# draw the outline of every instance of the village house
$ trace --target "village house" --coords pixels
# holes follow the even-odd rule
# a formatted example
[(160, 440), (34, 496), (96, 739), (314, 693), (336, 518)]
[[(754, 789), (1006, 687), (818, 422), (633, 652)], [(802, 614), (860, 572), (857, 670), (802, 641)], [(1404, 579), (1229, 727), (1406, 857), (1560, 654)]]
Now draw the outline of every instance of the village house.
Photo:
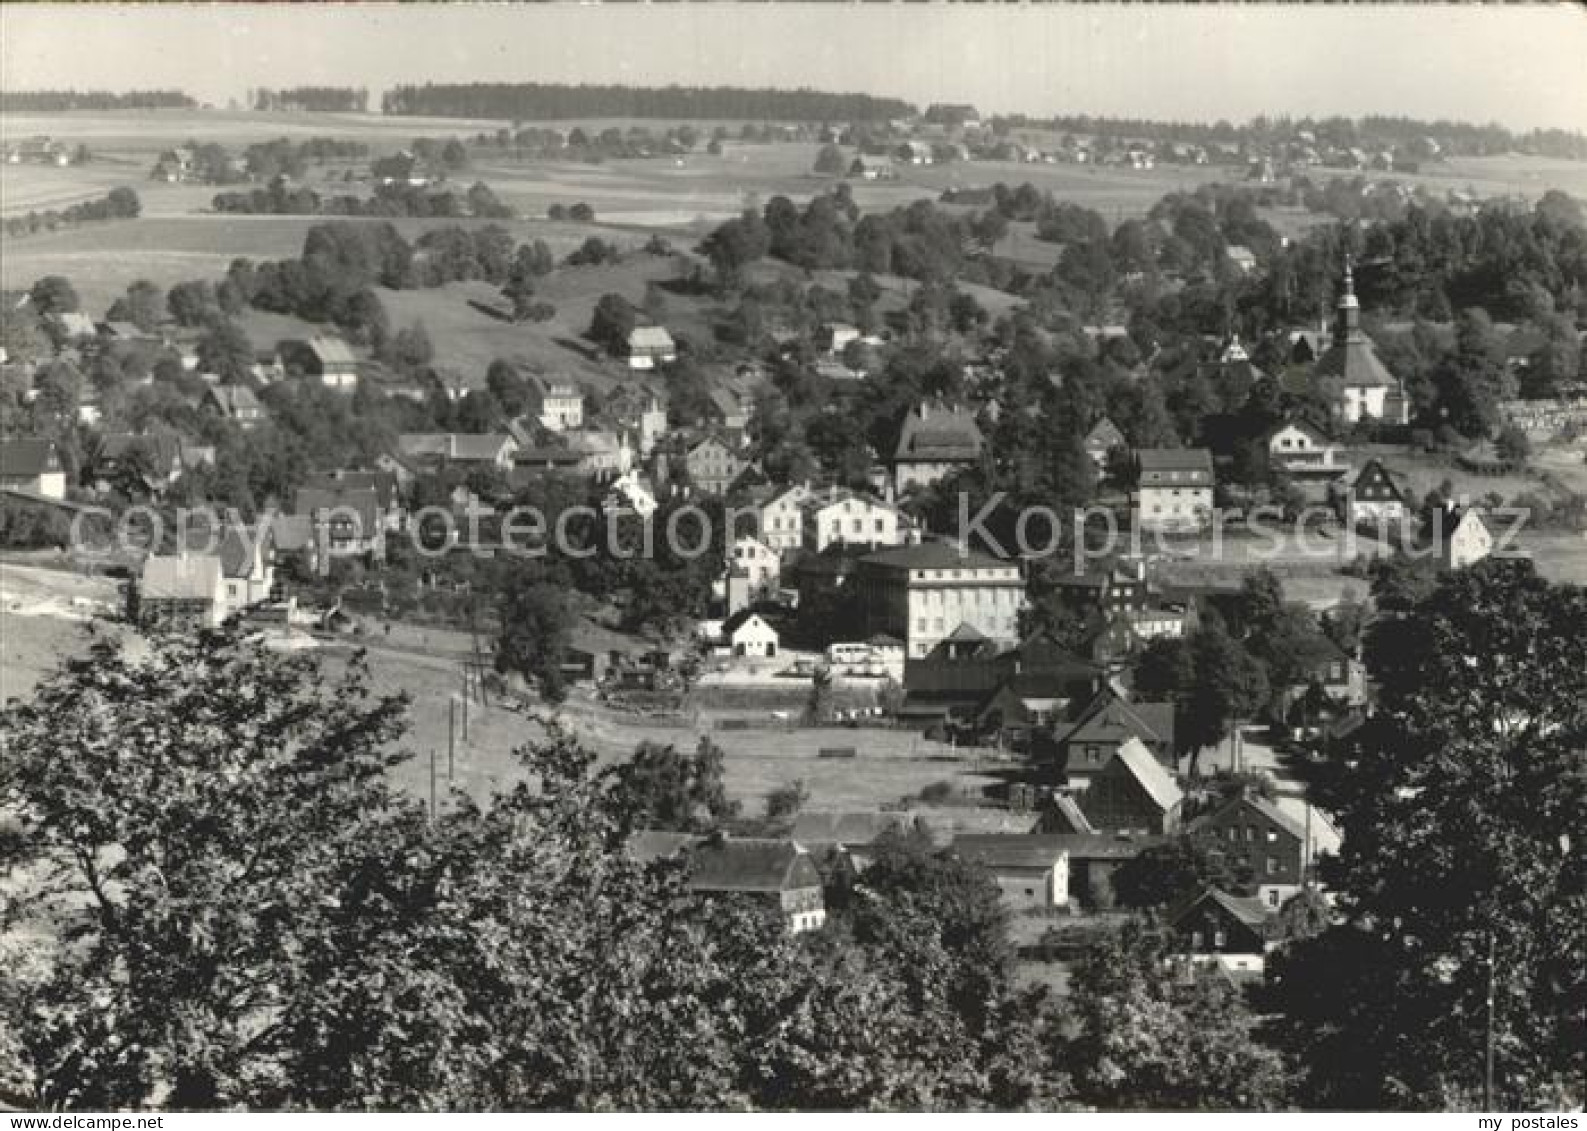
[(1340, 398), (1334, 409), (1346, 423), (1355, 423), (1367, 417), (1402, 426), (1409, 418), (1409, 404), (1401, 383), (1381, 362), (1371, 341), (1359, 326), (1360, 306), (1354, 293), (1352, 267), (1347, 263), (1331, 343), (1316, 363), (1315, 373), (1337, 385)]
[(625, 433), (602, 429), (587, 428), (563, 433), (563, 439), (569, 450), (578, 454), (580, 458), (576, 466), (579, 471), (600, 480), (612, 478), (630, 470), (633, 465), (633, 453)]
[(207, 550), (214, 544), (221, 562), (223, 581), (223, 618), (249, 609), (270, 599), (275, 586), (274, 557), (270, 528), (267, 524), (243, 525), (229, 523), (213, 537), (207, 531), (199, 532), (198, 537), (207, 540), (200, 543), (202, 549)]
[(976, 466), (981, 458), (983, 439), (972, 412), (960, 406), (949, 407), (923, 402), (905, 417), (892, 463), (894, 488), (900, 495), (915, 487), (927, 487), (957, 471)]
[(1272, 937), (1267, 910), (1256, 900), (1233, 896), (1215, 888), (1206, 888), (1185, 898), (1167, 910), (1164, 919), (1178, 952), (1194, 959), (1216, 959), (1221, 962), (1229, 962), (1234, 970), (1255, 972), (1261, 970)]
[(748, 426), (750, 418), (750, 411), (745, 399), (732, 389), (719, 387), (710, 390), (708, 398), (709, 404), (706, 416), (707, 422), (736, 435), (741, 435)]
[(1375, 457), (1367, 461), (1349, 485), (1343, 499), (1345, 523), (1351, 528), (1364, 523), (1372, 525), (1402, 523), (1408, 516), (1404, 493), (1383, 462)]
[(741, 609), (726, 620), (722, 627), (722, 640), (735, 658), (774, 658), (778, 653), (780, 638), (775, 629), (758, 614), (748, 609)]
[(304, 488), (333, 492), (342, 491), (368, 491), (374, 493), (380, 526), (389, 531), (399, 529), (405, 516), (401, 485), (397, 476), (388, 471), (337, 468), (329, 471), (309, 475), (303, 484)]
[(759, 538), (767, 546), (779, 552), (796, 549), (802, 547), (804, 513), (801, 505), (811, 492), (808, 484), (794, 484), (773, 495), (759, 506)]
[(968, 862), (978, 865), (991, 875), (1006, 906), (1015, 911), (1066, 907), (1069, 902), (1069, 862), (1065, 837), (1024, 834), (957, 835), (951, 845), (953, 853)]
[(626, 510), (634, 512), (642, 519), (647, 519), (657, 511), (659, 505), (653, 485), (637, 468), (631, 468), (616, 477), (608, 486), (602, 505), (603, 511)]
[(1094, 463), (1099, 477), (1106, 475), (1109, 458), (1115, 450), (1127, 449), (1127, 442), (1123, 434), (1108, 417), (1102, 417), (1089, 431), (1083, 441), (1085, 450)]
[(836, 543), (878, 546), (897, 546), (909, 540), (912, 529), (908, 518), (890, 504), (844, 489), (830, 487), (826, 492), (815, 492), (804, 498), (800, 506), (803, 527), (802, 544), (807, 551), (819, 552)]
[(541, 426), (553, 432), (581, 429), (584, 423), (584, 397), (578, 385), (571, 380), (546, 378), (532, 374), (527, 379), (528, 404), (527, 415), (538, 421)]
[(47, 438), (22, 436), (0, 439), (0, 488), (24, 492), (50, 499), (63, 500), (66, 494), (66, 474), (55, 442)]
[(677, 357), (676, 343), (665, 327), (649, 325), (633, 327), (626, 340), (626, 354), (630, 368), (636, 370), (650, 370), (675, 361)]
[(69, 311), (55, 313), (48, 316), (48, 321), (54, 328), (61, 339), (67, 342), (85, 343), (97, 337), (97, 327), (89, 316), (81, 312)]
[(1330, 439), (1322, 431), (1303, 421), (1288, 420), (1270, 430), (1265, 439), (1271, 465), (1282, 471), (1303, 487), (1309, 484), (1321, 487), (1328, 482), (1349, 474), (1351, 467), (1344, 446)]
[(1201, 530), (1212, 520), (1214, 476), (1211, 454), (1207, 449), (1190, 449), (1142, 449), (1137, 452), (1138, 480), (1133, 506), (1136, 529), (1167, 532)]
[(1445, 571), (1464, 568), (1488, 557), (1494, 547), (1493, 536), (1480, 514), (1472, 508), (1451, 505), (1436, 515), (1433, 526), (1433, 537), (1437, 545), (1440, 565)]
[(816, 340), (818, 347), (833, 357), (841, 355), (848, 344), (861, 340), (861, 331), (851, 324), (838, 322), (824, 324), (817, 333)]
[(812, 857), (827, 870), (827, 862), (839, 856), (847, 873), (852, 876), (862, 874), (872, 858), (871, 847), (884, 836), (906, 832), (906, 820), (901, 814), (872, 811), (817, 811), (801, 810), (790, 832), (791, 839), (811, 853)]
[(860, 560), (854, 578), (866, 612), (865, 632), (884, 632), (904, 640), (910, 657), (922, 657), (962, 625), (967, 625), (999, 645), (1011, 646), (1018, 642), (1018, 613), (1025, 603), (1025, 582), (1018, 565), (941, 542), (928, 542), (876, 552)]
[(1083, 711), (1075, 722), (1056, 736), (1059, 765), (1065, 785), (1074, 790), (1086, 789), (1127, 742), (1135, 741), (1143, 744), (1170, 773), (1176, 765), (1174, 706), (1168, 702), (1129, 702), (1115, 689), (1108, 685)]
[(1080, 805), (1093, 826), (1099, 830), (1136, 833), (1153, 835), (1171, 833), (1178, 829), (1183, 795), (1172, 774), (1140, 740), (1131, 737), (1123, 742), (1099, 772), (1091, 777), (1090, 785), (1081, 796)]
[(796, 934), (821, 928), (826, 918), (821, 875), (809, 853), (793, 840), (727, 837), (706, 839), (687, 852), (689, 890), (709, 895), (746, 897), (767, 904), (780, 912), (786, 930)]
[(1258, 266), (1258, 261), (1254, 253), (1248, 246), (1231, 244), (1227, 246), (1225, 254), (1227, 259), (1237, 271), (1244, 275), (1254, 274)]
[(398, 436), (398, 455), (401, 459), (436, 466), (449, 463), (453, 464), (494, 466), (504, 471), (512, 469), (520, 445), (508, 434), (433, 433), (405, 433)]
[(662, 399), (655, 391), (639, 384), (625, 384), (617, 387), (608, 397), (604, 405), (605, 414), (621, 428), (635, 436), (638, 453), (642, 458), (649, 457), (658, 440), (668, 432), (666, 407)]
[(826, 921), (822, 878), (810, 853), (800, 843), (789, 839), (707, 836), (661, 831), (641, 831), (628, 840), (628, 854), (641, 863), (667, 858), (680, 859), (686, 868), (688, 890), (704, 895), (743, 898), (764, 904), (778, 912), (785, 930), (792, 934), (819, 929)]
[(302, 487), (296, 492), (294, 513), (308, 518), (316, 536), (316, 545), (326, 553), (341, 556), (383, 556), (387, 526), (379, 494), (372, 488), (338, 485), (334, 488)]
[(64, 167), (71, 163), (71, 153), (65, 144), (47, 136), (42, 135), (25, 139), (6, 150), (6, 162), (13, 164), (33, 163)]
[(208, 386), (205, 390), (201, 402), (201, 408), (211, 414), (230, 421), (246, 431), (265, 421), (265, 410), (250, 388), (242, 385), (225, 384)]
[(289, 370), (294, 369), (305, 376), (319, 380), (325, 387), (340, 391), (351, 391), (356, 388), (359, 376), (358, 362), (347, 342), (339, 337), (319, 335), (303, 340), (286, 340), (279, 343), (278, 354), (282, 363)]
[(139, 624), (185, 630), (220, 626), (226, 614), (222, 563), (219, 554), (184, 554), (150, 555), (144, 561), (137, 583), (129, 589), (129, 613)]
[(867, 181), (892, 180), (898, 177), (897, 171), (890, 157), (861, 154), (856, 156), (849, 168), (849, 176)]
[(149, 495), (158, 496), (175, 483), (191, 465), (186, 457), (190, 451), (177, 433), (169, 431), (150, 433), (111, 432), (103, 434), (92, 458), (92, 481), (102, 489), (118, 478), (129, 477), (137, 481), (133, 485)]
[(1254, 792), (1244, 791), (1216, 810), (1194, 821), (1188, 830), (1212, 853), (1223, 859), (1237, 875), (1248, 876), (1246, 891), (1262, 904), (1275, 910), (1304, 887), (1315, 883), (1318, 858), (1337, 854), (1343, 840), (1334, 825), (1307, 803), (1296, 799), (1292, 804), (1301, 810), (1299, 817)]
[(745, 463), (724, 440), (714, 435), (708, 435), (689, 448), (685, 457), (685, 464), (690, 481), (699, 492), (706, 495), (723, 495), (744, 469)]
[[(743, 581), (749, 596), (775, 589), (780, 581), (781, 558), (778, 553), (753, 536), (745, 535), (738, 538), (728, 550), (728, 568), (731, 575), (742, 573)], [(730, 583), (729, 602), (730, 610), (735, 612), (743, 605), (733, 606)]]

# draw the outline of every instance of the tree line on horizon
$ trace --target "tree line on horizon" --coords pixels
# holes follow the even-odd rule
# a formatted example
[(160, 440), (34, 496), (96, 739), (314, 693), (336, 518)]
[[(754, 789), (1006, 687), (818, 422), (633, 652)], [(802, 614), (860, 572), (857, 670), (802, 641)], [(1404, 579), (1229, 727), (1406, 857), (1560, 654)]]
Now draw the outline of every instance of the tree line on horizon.
[(174, 90), (153, 90), (118, 92), (61, 90), (20, 91), (0, 91), (0, 112), (45, 112), (83, 110), (170, 109), (193, 109), (200, 104), (185, 92)]
[(794, 90), (670, 86), (661, 88), (609, 85), (514, 83), (398, 85), (382, 98), (383, 113), (448, 117), (505, 118), (519, 120), (585, 118), (707, 118), (795, 120), (882, 120), (915, 115), (916, 108), (903, 100), (858, 93), (834, 93), (806, 89)]
[(312, 85), (276, 90), (262, 87), (249, 93), (248, 103), (254, 110), (265, 111), (354, 112), (366, 112), (370, 93), (366, 88), (319, 86)]

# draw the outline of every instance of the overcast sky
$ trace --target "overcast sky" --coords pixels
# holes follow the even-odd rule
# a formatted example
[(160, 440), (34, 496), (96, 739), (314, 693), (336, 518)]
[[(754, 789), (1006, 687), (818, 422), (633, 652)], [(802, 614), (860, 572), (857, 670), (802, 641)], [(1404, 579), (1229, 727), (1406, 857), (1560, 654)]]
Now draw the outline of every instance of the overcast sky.
[(221, 106), (253, 86), (354, 85), (377, 91), (400, 82), (494, 80), (809, 87), (896, 95), (922, 106), (933, 101), (969, 101), (985, 111), (1070, 112), (1189, 120), (1245, 119), (1258, 114), (1393, 114), (1587, 130), (1587, 6), (1571, 3), (1507, 6), (1232, 5), (1224, 7), (776, 4), (427, 6), (362, 3), (335, 5), (0, 5), (0, 83), (9, 89), (178, 87)]

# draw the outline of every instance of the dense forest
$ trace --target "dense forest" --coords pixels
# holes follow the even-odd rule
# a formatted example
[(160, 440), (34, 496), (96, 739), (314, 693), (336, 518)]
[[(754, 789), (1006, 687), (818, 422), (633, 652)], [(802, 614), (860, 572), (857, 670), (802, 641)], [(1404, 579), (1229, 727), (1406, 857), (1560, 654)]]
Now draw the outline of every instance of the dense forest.
[(434, 116), (531, 120), (590, 118), (762, 119), (808, 121), (839, 120), (882, 120), (913, 115), (916, 109), (902, 100), (855, 93), (716, 87), (640, 87), (544, 84), (481, 83), (477, 84), (434, 84), (398, 86), (385, 94), (382, 106), (384, 113)]
[(369, 93), (365, 88), (314, 86), (302, 86), (283, 90), (261, 88), (252, 92), (248, 100), (250, 107), (262, 111), (363, 112), (367, 110)]
[(187, 109), (198, 107), (196, 100), (183, 92), (170, 90), (150, 90), (125, 92), (85, 91), (0, 91), (0, 112), (22, 113), (79, 110)]

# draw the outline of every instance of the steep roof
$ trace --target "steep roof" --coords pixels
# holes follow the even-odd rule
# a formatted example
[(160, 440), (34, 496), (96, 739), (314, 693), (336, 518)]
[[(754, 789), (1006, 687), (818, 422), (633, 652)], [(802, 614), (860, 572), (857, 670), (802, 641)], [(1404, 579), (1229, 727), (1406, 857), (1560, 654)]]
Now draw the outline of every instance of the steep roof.
[(1337, 855), (1343, 844), (1343, 834), (1330, 816), (1303, 798), (1282, 796), (1270, 804), (1287, 816), (1292, 824), (1304, 832), (1308, 830), (1313, 852), (1318, 854)]
[(1104, 416), (1094, 424), (1084, 439), (1084, 447), (1088, 449), (1109, 449), (1126, 444), (1126, 438), (1110, 418)]
[(1087, 707), (1081, 717), (1061, 741), (1068, 742), (1097, 742), (1122, 741), (1132, 737), (1151, 742), (1170, 742), (1173, 737), (1173, 704), (1166, 702), (1129, 703), (1109, 689), (1104, 689)]
[(729, 638), (753, 619), (760, 619), (773, 634), (777, 636), (775, 628), (766, 623), (753, 609), (741, 609), (733, 614), (723, 623), (722, 634)]
[(358, 363), (348, 344), (340, 338), (324, 335), (312, 337), (305, 344), (324, 368), (339, 367), (354, 367)]
[(656, 859), (674, 856), (703, 839), (699, 835), (661, 830), (640, 830), (630, 835), (626, 847), (629, 855), (642, 864)]
[(1387, 388), (1396, 387), (1400, 384), (1377, 357), (1374, 345), (1364, 332), (1357, 328), (1342, 336), (1337, 336), (1316, 362), (1316, 374), (1339, 379), (1345, 387), (1368, 388), (1380, 387)]
[(1144, 448), (1137, 450), (1136, 457), (1142, 473), (1168, 471), (1194, 471), (1211, 475), (1213, 467), (1210, 450), (1203, 448), (1184, 448), (1178, 449)]
[(895, 461), (969, 462), (979, 458), (983, 440), (972, 413), (964, 407), (923, 404), (910, 412), (904, 420), (895, 453)]
[(382, 507), (390, 506), (397, 502), (400, 490), (396, 475), (390, 471), (380, 470), (357, 470), (338, 469), (309, 476), (304, 483), (305, 487), (332, 491), (341, 490), (369, 490), (374, 492)]
[(1166, 812), (1182, 799), (1183, 794), (1173, 777), (1144, 744), (1135, 738), (1129, 738), (1119, 747), (1110, 761), (1109, 766), (1116, 762), (1137, 781), (1159, 807)]
[(344, 517), (349, 510), (356, 517), (360, 533), (366, 536), (373, 533), (380, 524), (381, 507), (377, 493), (372, 489), (349, 488), (343, 489), (329, 489), (314, 487), (303, 487), (297, 491), (295, 499), (295, 513), (318, 518), (324, 512), (333, 510), (343, 512), (339, 517)]
[(1322, 431), (1304, 420), (1296, 418), (1287, 418), (1268, 430), (1263, 437), (1264, 442), (1270, 444), (1273, 438), (1286, 431), (1292, 429), (1300, 432), (1307, 437), (1314, 443), (1325, 446), (1334, 443)]
[(248, 411), (258, 411), (262, 406), (250, 388), (240, 385), (216, 385), (208, 387), (207, 394), (226, 416), (235, 416)]
[(399, 454), (411, 457), (448, 459), (458, 461), (496, 461), (504, 446), (512, 442), (510, 437), (504, 434), (434, 433), (405, 433), (398, 436)]
[(689, 886), (696, 891), (767, 893), (779, 892), (791, 888), (819, 886), (822, 880), (810, 856), (793, 841), (764, 838), (730, 838), (717, 841), (705, 841), (697, 844), (689, 854), (690, 871)]
[(809, 847), (839, 844), (846, 846), (860, 846), (870, 844), (889, 831), (900, 831), (905, 825), (899, 814), (870, 811), (827, 812), (800, 812), (791, 831), (791, 836), (796, 843)]
[(1066, 832), (1074, 834), (1094, 834), (1096, 830), (1073, 797), (1068, 794), (1058, 794), (1053, 799), (1053, 810), (1048, 816), (1045, 823), (1056, 829), (1060, 827)]
[(53, 468), (51, 465), (55, 450), (53, 441), (44, 437), (17, 437), (0, 440), (0, 477), (33, 477), (52, 470), (59, 470), (58, 461)]
[(1023, 834), (973, 834), (955, 837), (951, 846), (954, 852), (963, 858), (993, 870), (1000, 868), (1051, 868), (1068, 850), (1061, 835)]
[(630, 349), (652, 349), (669, 350), (675, 347), (674, 340), (664, 326), (635, 326), (628, 336), (627, 343)]
[(162, 475), (175, 463), (181, 461), (182, 438), (174, 432), (161, 431), (148, 433), (112, 432), (101, 435), (98, 453), (99, 459), (116, 460), (125, 458), (129, 451), (138, 449), (148, 453), (154, 465), (153, 471)]
[(1017, 563), (1001, 560), (980, 552), (961, 548), (953, 544), (935, 541), (924, 541), (917, 544), (878, 551), (863, 557), (862, 562), (866, 565), (900, 569), (979, 569), (1016, 567)]
[(139, 594), (142, 600), (159, 599), (183, 600), (212, 599), (218, 594), (223, 573), (222, 559), (218, 554), (189, 554), (178, 555), (152, 555), (145, 559), (140, 577)]
[(1258, 899), (1237, 897), (1210, 887), (1182, 899), (1167, 911), (1166, 920), (1171, 925), (1177, 925), (1192, 911), (1205, 902), (1211, 901), (1225, 910), (1238, 921), (1256, 931), (1261, 932), (1269, 919), (1267, 910)]

